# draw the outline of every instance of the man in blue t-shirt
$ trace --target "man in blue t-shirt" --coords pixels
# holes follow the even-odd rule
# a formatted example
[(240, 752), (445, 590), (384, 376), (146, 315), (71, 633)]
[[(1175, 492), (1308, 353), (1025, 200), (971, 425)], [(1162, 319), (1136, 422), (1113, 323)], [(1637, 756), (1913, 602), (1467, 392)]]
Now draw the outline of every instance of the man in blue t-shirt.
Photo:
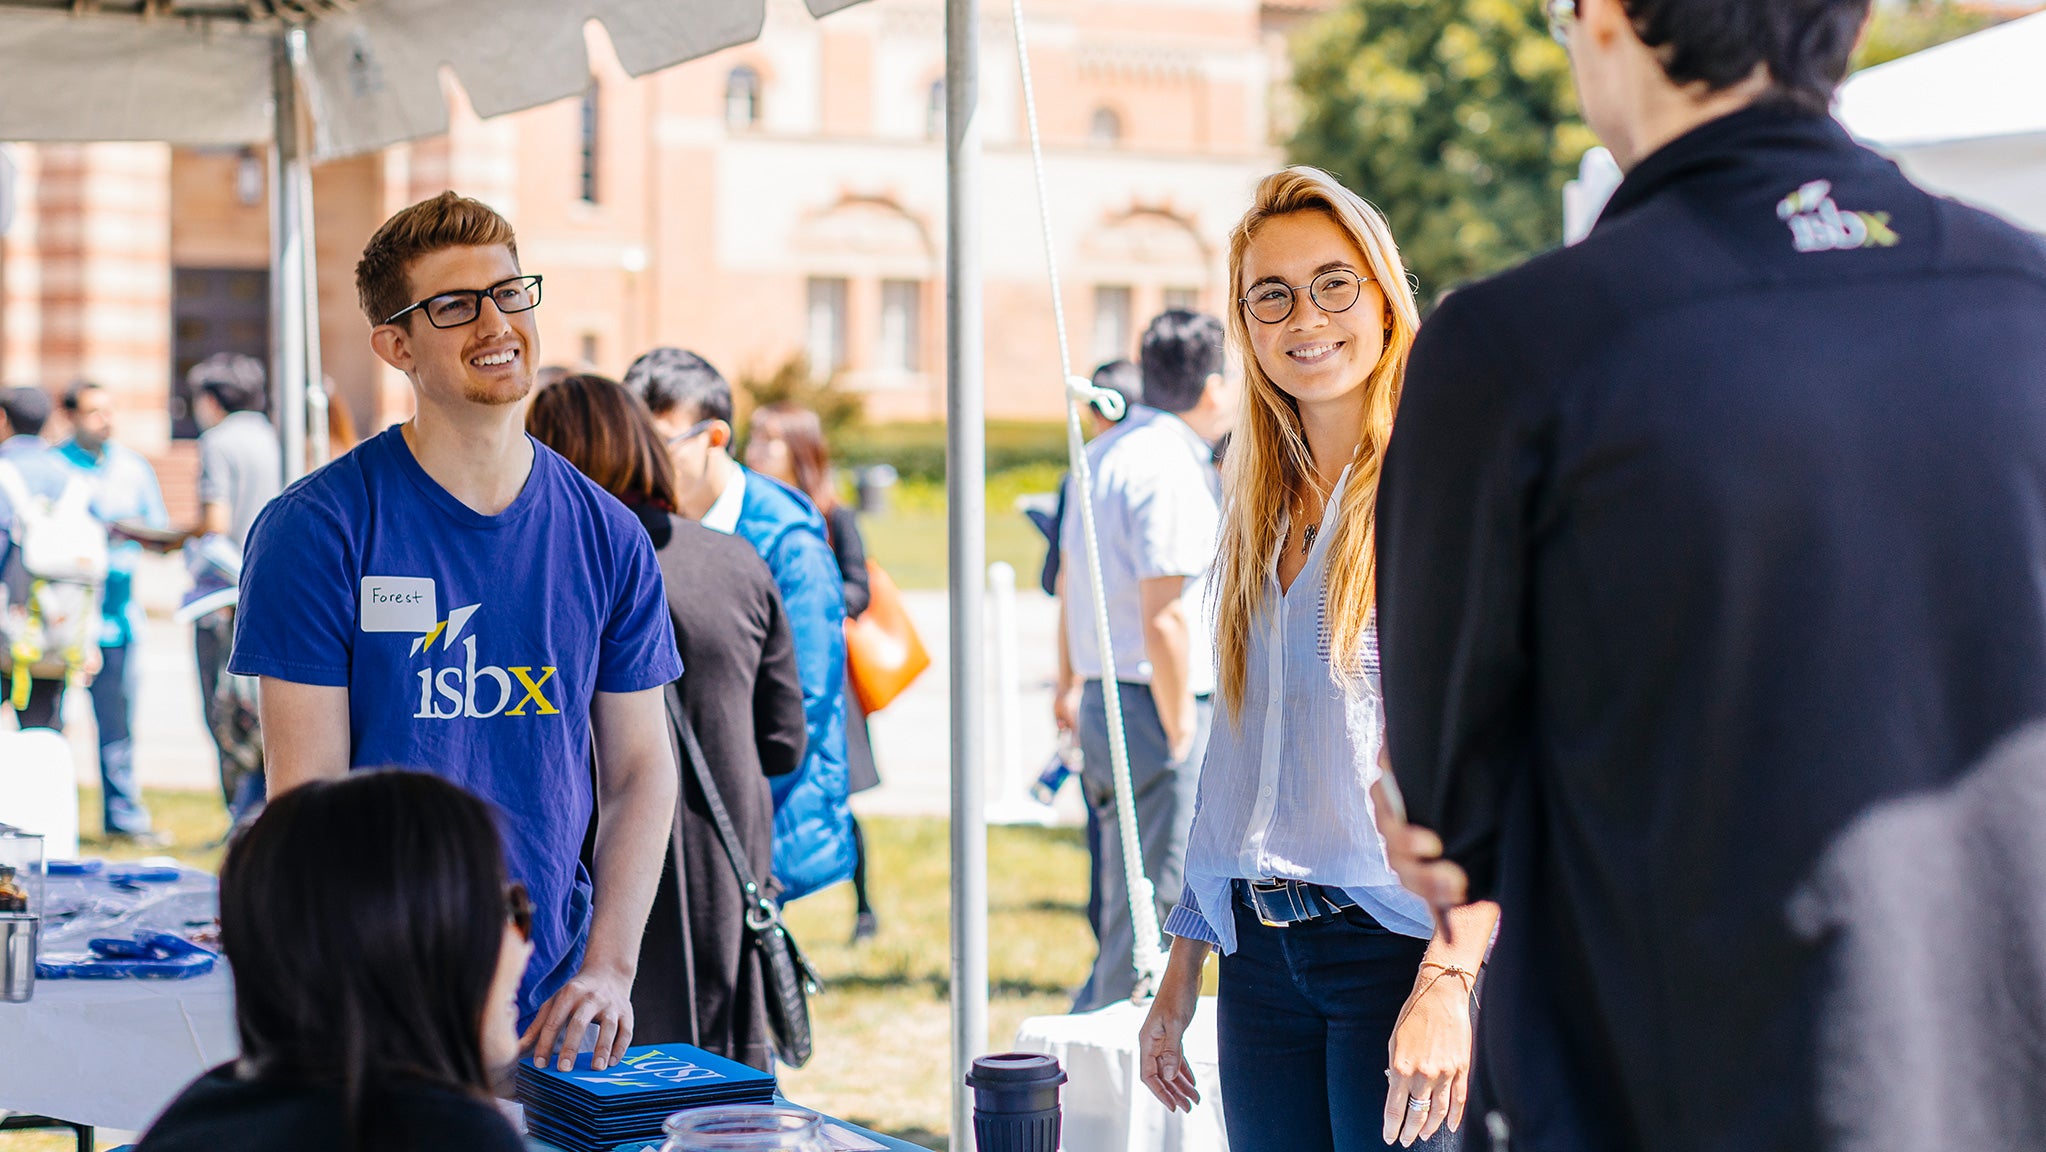
[[(537, 1065), (556, 1054), (567, 1069), (591, 1024), (597, 1025), (594, 1066), (612, 1064), (632, 1041), (631, 983), (675, 811), (677, 776), (659, 690), (682, 672), (658, 568), (646, 534), (628, 510), (523, 431), (540, 349), (532, 310), (540, 301), (540, 277), (521, 274), (511, 225), (484, 204), (448, 193), (400, 211), (372, 237), (357, 268), (357, 289), (377, 355), (412, 381), (417, 414), (284, 491), (258, 518), (248, 537), (231, 671), (259, 677), (269, 794), (362, 768), (396, 766), (436, 772), (495, 804), (512, 873), (532, 895), (534, 956), (520, 988), (520, 1019)], [(594, 806), (598, 816), (591, 872), (579, 860)]]

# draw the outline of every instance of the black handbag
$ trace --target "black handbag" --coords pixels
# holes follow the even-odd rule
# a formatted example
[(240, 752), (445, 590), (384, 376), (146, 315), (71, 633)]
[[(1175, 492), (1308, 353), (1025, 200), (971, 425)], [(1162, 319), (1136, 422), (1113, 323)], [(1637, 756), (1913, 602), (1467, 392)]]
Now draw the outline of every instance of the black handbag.
[(801, 1068), (811, 1059), (813, 1046), (807, 998), (820, 990), (820, 979), (782, 922), (778, 907), (763, 893), (730, 818), (691, 723), (680, 704), (678, 691), (665, 692), (670, 717), (683, 753), (701, 787), (723, 847), (743, 891), (748, 906), (745, 919), (750, 944), (759, 954), (765, 974), (767, 1016), (777, 1058), (792, 1067)]

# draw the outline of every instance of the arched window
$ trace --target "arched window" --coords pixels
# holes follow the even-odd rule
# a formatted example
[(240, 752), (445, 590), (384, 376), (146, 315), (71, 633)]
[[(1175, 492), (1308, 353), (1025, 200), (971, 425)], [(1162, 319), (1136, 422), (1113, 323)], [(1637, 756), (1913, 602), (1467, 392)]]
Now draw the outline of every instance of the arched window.
[(926, 120), (925, 128), (927, 138), (934, 140), (942, 138), (945, 132), (946, 90), (944, 80), (940, 78), (931, 82), (927, 91)]
[(599, 89), (593, 77), (581, 100), (579, 130), (579, 198), (586, 203), (596, 203), (599, 198), (599, 185), (598, 181), (600, 128)]
[(761, 82), (759, 73), (749, 65), (740, 65), (732, 70), (728, 76), (725, 92), (725, 116), (728, 129), (735, 131), (749, 130), (758, 124)]
[(1111, 108), (1101, 107), (1095, 110), (1091, 117), (1089, 131), (1089, 142), (1096, 147), (1116, 147), (1122, 139), (1123, 128), (1121, 116)]

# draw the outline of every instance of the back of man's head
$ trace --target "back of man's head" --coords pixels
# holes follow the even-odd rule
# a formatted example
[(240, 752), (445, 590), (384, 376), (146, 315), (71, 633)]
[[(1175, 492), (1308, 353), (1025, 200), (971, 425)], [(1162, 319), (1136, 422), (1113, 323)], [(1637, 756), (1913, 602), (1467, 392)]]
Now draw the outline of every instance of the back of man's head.
[(1155, 317), (1143, 334), (1141, 345), (1141, 394), (1146, 405), (1175, 414), (1192, 410), (1199, 402), (1210, 377), (1222, 372), (1225, 336), (1222, 322), (1213, 316), (1184, 309), (1170, 309)]
[(0, 415), (5, 415), (9, 436), (42, 436), (44, 424), (49, 424), (49, 396), (40, 389), (21, 388), (0, 390)]
[(421, 257), (450, 248), (504, 246), (517, 264), (516, 234), (507, 220), (483, 202), (448, 191), (410, 206), (391, 216), (370, 239), (355, 270), (359, 305), (373, 328), (414, 303), (408, 275), (409, 266)]
[[(1101, 364), (1095, 369), (1091, 382), (1095, 387), (1113, 391), (1124, 399), (1124, 417), (1129, 408), (1144, 401), (1142, 372), (1135, 363), (1126, 359), (1118, 359)], [(1110, 417), (1098, 401), (1091, 405), (1104, 420), (1120, 421), (1122, 416)]]
[(188, 374), (187, 381), (193, 393), (210, 396), (226, 413), (263, 410), (267, 405), (266, 373), (261, 361), (245, 354), (222, 352), (210, 356), (193, 367)]
[(717, 420), (730, 423), (733, 415), (732, 391), (729, 384), (716, 368), (696, 353), (673, 347), (660, 347), (643, 354), (628, 368), (623, 384), (641, 398), (655, 417), (665, 417), (679, 409), (694, 413), (694, 420)]
[(1670, 80), (1681, 87), (1700, 82), (1715, 91), (1735, 86), (1764, 64), (1779, 93), (1812, 111), (1825, 112), (1847, 71), (1849, 58), (1870, 10), (1871, 0), (1620, 0), (1640, 40), (1657, 53)]
[(0, 416), (4, 416), (8, 425), (7, 434), (34, 436), (40, 435), (51, 414), (52, 406), (48, 396), (38, 388), (23, 386), (0, 390)]

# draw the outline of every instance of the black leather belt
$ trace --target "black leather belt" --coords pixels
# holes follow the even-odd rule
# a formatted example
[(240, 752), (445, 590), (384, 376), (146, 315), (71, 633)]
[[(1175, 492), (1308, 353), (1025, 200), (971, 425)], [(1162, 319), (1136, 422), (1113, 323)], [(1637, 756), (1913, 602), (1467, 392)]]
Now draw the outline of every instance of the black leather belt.
[(1343, 909), (1357, 907), (1357, 903), (1338, 888), (1294, 880), (1237, 880), (1233, 883), (1239, 898), (1267, 928), (1323, 921), (1336, 917)]

